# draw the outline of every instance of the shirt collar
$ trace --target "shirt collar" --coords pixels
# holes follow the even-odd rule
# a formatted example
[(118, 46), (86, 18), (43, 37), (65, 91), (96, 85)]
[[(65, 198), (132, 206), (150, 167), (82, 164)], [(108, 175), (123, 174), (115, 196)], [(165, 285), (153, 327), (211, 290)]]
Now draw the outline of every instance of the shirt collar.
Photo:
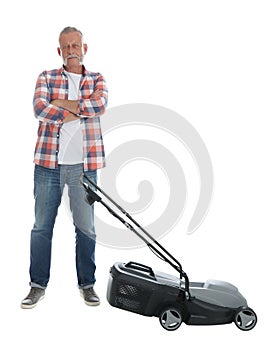
[[(64, 64), (59, 70), (60, 73), (66, 75), (66, 70)], [(84, 65), (82, 65), (82, 76), (85, 76), (87, 73), (87, 71)]]

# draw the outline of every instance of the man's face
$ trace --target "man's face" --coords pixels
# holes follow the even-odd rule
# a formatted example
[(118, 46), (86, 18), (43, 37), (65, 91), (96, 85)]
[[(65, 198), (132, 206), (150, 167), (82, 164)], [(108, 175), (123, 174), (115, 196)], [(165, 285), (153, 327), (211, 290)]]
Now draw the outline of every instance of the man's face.
[(87, 51), (87, 46), (86, 44), (82, 44), (82, 39), (81, 35), (77, 32), (69, 32), (71, 33), (62, 34), (60, 38), (60, 47), (58, 48), (58, 52), (60, 56), (62, 56), (64, 63), (65, 66), (78, 66), (82, 64), (83, 58)]

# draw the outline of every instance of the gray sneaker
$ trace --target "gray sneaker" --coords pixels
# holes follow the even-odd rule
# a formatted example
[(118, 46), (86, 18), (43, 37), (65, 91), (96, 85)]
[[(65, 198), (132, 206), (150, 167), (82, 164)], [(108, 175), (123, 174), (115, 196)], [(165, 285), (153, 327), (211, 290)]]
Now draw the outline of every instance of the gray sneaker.
[(21, 301), (21, 308), (26, 309), (30, 309), (35, 307), (39, 301), (43, 299), (45, 294), (45, 290), (41, 288), (33, 287), (32, 287), (29, 293), (25, 299)]
[(81, 289), (80, 288), (80, 293), (83, 298), (86, 305), (91, 306), (96, 306), (100, 304), (100, 300), (93, 288), (94, 287), (89, 287), (91, 288)]

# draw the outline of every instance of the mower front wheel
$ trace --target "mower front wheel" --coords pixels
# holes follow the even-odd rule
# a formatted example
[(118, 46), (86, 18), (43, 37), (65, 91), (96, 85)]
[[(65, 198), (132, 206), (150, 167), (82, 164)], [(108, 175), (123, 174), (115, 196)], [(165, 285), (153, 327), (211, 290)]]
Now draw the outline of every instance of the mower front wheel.
[(237, 311), (234, 321), (236, 326), (241, 330), (246, 331), (252, 330), (255, 326), (257, 322), (257, 315), (251, 308), (245, 307)]

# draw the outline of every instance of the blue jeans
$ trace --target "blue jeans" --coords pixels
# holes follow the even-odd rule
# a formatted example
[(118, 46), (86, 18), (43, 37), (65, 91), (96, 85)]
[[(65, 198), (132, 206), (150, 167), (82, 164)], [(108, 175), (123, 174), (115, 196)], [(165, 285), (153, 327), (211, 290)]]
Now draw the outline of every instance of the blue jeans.
[[(53, 230), (65, 184), (68, 186), (68, 195), (76, 236), (76, 269), (79, 288), (87, 288), (91, 286), (95, 283), (95, 249), (96, 239), (94, 227), (94, 214), (93, 205), (91, 206), (85, 201), (86, 193), (80, 182), (80, 177), (83, 172), (83, 164), (77, 164), (75, 165), (61, 165), (54, 169), (49, 169), (35, 164), (34, 178), (35, 222), (31, 232), (30, 271), (30, 285), (34, 287), (46, 288), (50, 277), (51, 254)], [(97, 171), (89, 171), (84, 173), (96, 182), (97, 178)]]

